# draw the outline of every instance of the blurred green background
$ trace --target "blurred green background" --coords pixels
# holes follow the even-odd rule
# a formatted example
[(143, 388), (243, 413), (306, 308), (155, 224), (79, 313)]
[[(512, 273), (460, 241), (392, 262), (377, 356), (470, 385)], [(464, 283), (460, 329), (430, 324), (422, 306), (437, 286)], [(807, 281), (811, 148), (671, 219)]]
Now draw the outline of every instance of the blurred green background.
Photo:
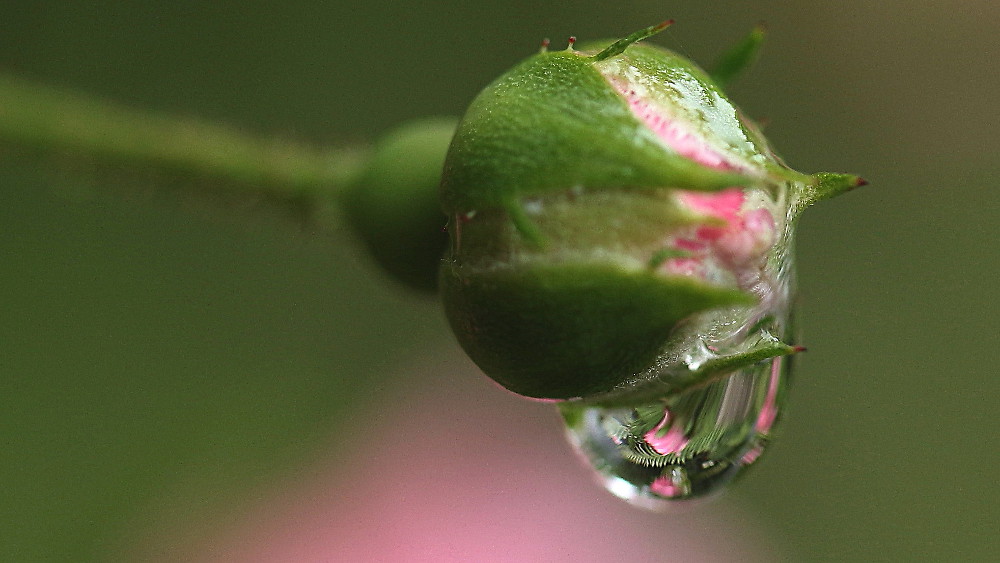
[[(679, 22), (654, 40), (706, 64), (761, 19), (771, 30), (763, 58), (730, 92), (750, 115), (768, 120), (768, 136), (794, 168), (859, 173), (872, 185), (809, 211), (799, 236), (800, 322), (808, 353), (801, 361), (781, 436), (758, 468), (713, 509), (744, 513), (789, 560), (990, 560), (997, 556), (1000, 491), (992, 471), (1000, 457), (995, 426), (998, 394), (997, 283), (1000, 265), (997, 241), (1000, 99), (999, 3), (978, 0), (959, 2), (524, 2), (229, 2), (7, 2), (0, 5), (0, 71), (87, 91), (142, 107), (236, 124), (250, 131), (334, 144), (364, 143), (401, 121), (420, 116), (459, 114), (479, 89), (550, 36), (557, 47), (571, 34), (583, 39), (616, 36), (670, 17)], [(452, 357), (453, 373), (428, 380), (445, 397), (449, 378), (482, 378), (459, 354), (433, 299), (416, 297), (382, 279), (343, 236), (309, 233), (270, 213), (200, 204), (121, 179), (110, 189), (93, 179), (65, 173), (59, 162), (26, 160), (0, 152), (0, 561), (70, 561), (145, 558), (140, 545), (211, 541), (212, 530), (332, 450), (366, 447), (342, 429), (365, 429), (372, 413), (390, 411), (421, 374), (409, 366)], [(499, 402), (517, 400), (484, 384)]]

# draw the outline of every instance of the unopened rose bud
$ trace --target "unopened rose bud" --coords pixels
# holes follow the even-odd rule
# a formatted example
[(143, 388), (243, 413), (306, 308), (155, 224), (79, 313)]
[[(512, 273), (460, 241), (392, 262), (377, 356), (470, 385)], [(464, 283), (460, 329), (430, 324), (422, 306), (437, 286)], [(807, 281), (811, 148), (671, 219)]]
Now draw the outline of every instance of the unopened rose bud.
[[(485, 373), (513, 392), (537, 398), (564, 399), (620, 391), (660, 377), (683, 362), (698, 333), (728, 368), (795, 351), (781, 339), (791, 295), (791, 239), (794, 220), (801, 208), (855, 182), (857, 177), (838, 175), (807, 176), (789, 169), (770, 149), (762, 136), (704, 71), (674, 52), (635, 43), (663, 28), (657, 25), (622, 40), (533, 55), (488, 86), (471, 104), (448, 151), (442, 183), (442, 197), (452, 242), (439, 278), (447, 313), (460, 344)], [(765, 353), (743, 345), (770, 318), (781, 319)]]

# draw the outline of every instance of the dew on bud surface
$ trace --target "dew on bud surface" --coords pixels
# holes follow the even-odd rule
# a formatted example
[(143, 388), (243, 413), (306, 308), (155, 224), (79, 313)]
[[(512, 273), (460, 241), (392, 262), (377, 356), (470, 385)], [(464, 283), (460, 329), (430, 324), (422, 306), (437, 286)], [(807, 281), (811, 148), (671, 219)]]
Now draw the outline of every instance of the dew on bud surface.
[(633, 407), (603, 407), (574, 402), (561, 403), (560, 410), (566, 423), (568, 438), (580, 454), (596, 471), (601, 481), (610, 492), (636, 506), (653, 509), (663, 508), (673, 501), (703, 497), (720, 491), (759, 457), (769, 440), (782, 404), (789, 375), (789, 357), (777, 357), (739, 370), (706, 386), (658, 401)]
[[(694, 316), (676, 331), (655, 364), (628, 384), (642, 386), (645, 381), (663, 384), (664, 393), (632, 394), (632, 401), (572, 400), (558, 404), (570, 441), (610, 492), (636, 506), (658, 510), (678, 501), (707, 497), (720, 492), (760, 457), (771, 438), (785, 399), (790, 376), (791, 355), (771, 355), (751, 361), (754, 351), (793, 341), (791, 326), (794, 271), (791, 253), (792, 221), (782, 216), (776, 205), (750, 201), (742, 191), (722, 192), (710, 195), (695, 194), (693, 201), (726, 217), (728, 229), (697, 229), (689, 240), (713, 249), (709, 259), (697, 259), (697, 276), (729, 280), (758, 298), (756, 306), (721, 309)], [(686, 388), (684, 383), (707, 369), (712, 375), (707, 384)], [(728, 368), (718, 362), (740, 357), (744, 359)], [(671, 386), (687, 389), (678, 393), (666, 392)], [(767, 244), (742, 244), (747, 241), (766, 240)]]

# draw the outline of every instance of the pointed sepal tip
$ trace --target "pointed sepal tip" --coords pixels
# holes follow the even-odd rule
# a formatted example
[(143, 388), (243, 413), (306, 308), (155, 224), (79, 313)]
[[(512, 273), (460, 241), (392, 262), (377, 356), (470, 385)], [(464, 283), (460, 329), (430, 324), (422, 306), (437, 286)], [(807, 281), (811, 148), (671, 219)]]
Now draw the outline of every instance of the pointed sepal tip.
[(813, 174), (811, 182), (803, 186), (797, 203), (795, 207), (795, 215), (800, 215), (801, 211), (819, 201), (829, 199), (863, 186), (868, 185), (868, 181), (861, 177), (853, 174), (831, 173), (822, 173)]
[(622, 53), (627, 48), (633, 44), (659, 33), (676, 22), (672, 19), (668, 19), (653, 26), (648, 27), (635, 32), (613, 43), (595, 55), (590, 58), (596, 62), (602, 61)]
[(710, 74), (717, 85), (724, 88), (736, 78), (758, 58), (762, 46), (766, 35), (766, 25), (760, 23), (751, 30), (748, 36), (721, 55)]

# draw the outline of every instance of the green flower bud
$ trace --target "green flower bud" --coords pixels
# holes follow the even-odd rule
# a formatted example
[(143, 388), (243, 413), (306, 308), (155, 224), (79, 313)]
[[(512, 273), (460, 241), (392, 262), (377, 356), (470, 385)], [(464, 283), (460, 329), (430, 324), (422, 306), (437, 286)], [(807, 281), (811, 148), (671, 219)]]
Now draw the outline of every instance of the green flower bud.
[(341, 203), (348, 221), (379, 265), (396, 280), (421, 291), (435, 291), (437, 284), (438, 266), (447, 244), (447, 236), (443, 231), (445, 217), (441, 211), (437, 193), (441, 172), (441, 166), (456, 126), (456, 120), (451, 118), (430, 118), (406, 124), (386, 134), (376, 145), (368, 163), (355, 184), (344, 192)]
[(445, 161), (441, 198), (449, 223), (451, 244), (439, 280), (447, 315), (461, 345), (486, 374), (508, 389), (533, 398), (564, 399), (627, 391), (633, 395), (653, 380), (661, 393), (666, 374), (682, 363), (693, 374), (697, 367), (683, 361), (695, 346), (709, 345), (714, 355), (704, 366), (725, 365), (727, 369), (796, 351), (785, 336), (791, 293), (791, 232), (796, 215), (805, 205), (856, 184), (856, 177), (840, 175), (807, 176), (789, 169), (772, 151), (763, 137), (705, 72), (679, 54), (635, 43), (663, 28), (655, 26), (621, 40), (531, 56), (488, 86), (473, 102), (457, 129)]

